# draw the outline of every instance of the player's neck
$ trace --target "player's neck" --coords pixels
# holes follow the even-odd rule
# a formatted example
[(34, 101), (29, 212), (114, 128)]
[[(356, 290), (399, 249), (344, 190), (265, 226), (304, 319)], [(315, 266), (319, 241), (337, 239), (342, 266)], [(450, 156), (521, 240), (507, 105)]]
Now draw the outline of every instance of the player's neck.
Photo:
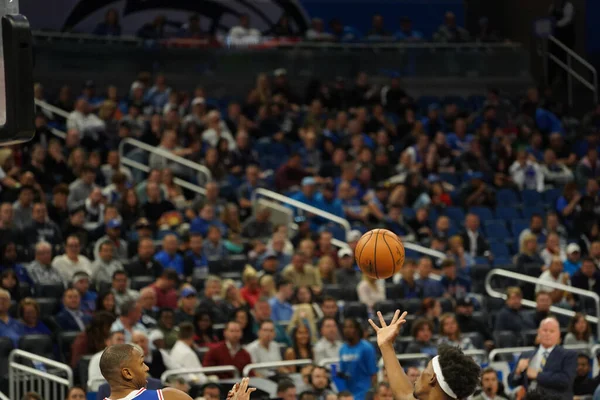
[(136, 387), (128, 382), (122, 382), (124, 383), (111, 384), (110, 389), (111, 389), (111, 393), (109, 398), (112, 400), (118, 400), (126, 397), (133, 391), (141, 389)]

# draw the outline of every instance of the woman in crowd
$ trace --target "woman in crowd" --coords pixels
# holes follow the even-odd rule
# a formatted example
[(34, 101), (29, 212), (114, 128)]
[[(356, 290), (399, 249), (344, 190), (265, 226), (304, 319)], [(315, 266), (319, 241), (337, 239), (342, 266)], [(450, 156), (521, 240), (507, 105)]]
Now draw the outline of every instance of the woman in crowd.
[(516, 258), (515, 262), (518, 272), (525, 273), (525, 265), (538, 265), (541, 273), (542, 268), (544, 265), (544, 260), (538, 253), (538, 248), (537, 237), (532, 233), (523, 235), (521, 239), (520, 246), (520, 251)]
[(361, 302), (367, 305), (369, 312), (373, 312), (373, 306), (378, 302), (386, 300), (385, 282), (382, 279), (380, 280), (370, 277), (363, 273), (362, 281), (358, 284), (356, 288), (359, 300)]
[(16, 274), (14, 270), (10, 269), (5, 269), (0, 275), (0, 288), (1, 288), (9, 292), (11, 296), (11, 299), (15, 301), (19, 301), (21, 297), (20, 285)]
[(50, 329), (40, 320), (40, 308), (38, 302), (33, 299), (28, 297), (20, 301), (19, 306), (19, 314), (23, 327), (23, 335), (34, 334), (40, 334), (51, 335), (52, 333)]
[(591, 326), (586, 319), (584, 314), (580, 313), (576, 313), (571, 320), (568, 328), (568, 332), (565, 336), (563, 341), (563, 345), (573, 345), (577, 344), (593, 346), (596, 343), (592, 334)]
[[(313, 351), (310, 330), (305, 325), (301, 324), (294, 328), (291, 333), (292, 345), (285, 350), (284, 356), (284, 360), (313, 359)], [(297, 367), (288, 367), (288, 373), (294, 373), (297, 371)]]
[(244, 270), (242, 277), (243, 287), (239, 290), (242, 297), (246, 302), (251, 309), (254, 305), (261, 295), (258, 276), (255, 269), (248, 265)]
[(222, 306), (226, 315), (230, 315), (236, 310), (243, 307), (246, 307), (246, 302), (242, 296), (239, 289), (234, 281), (230, 279), (227, 279), (222, 282), (221, 294), (222, 302)]
[(197, 345), (201, 347), (205, 347), (209, 346), (218, 342), (218, 338), (213, 331), (213, 327), (212, 318), (210, 312), (203, 310), (199, 310), (196, 314), (194, 318), (194, 325), (196, 333), (194, 340)]
[(234, 311), (233, 315), (233, 319), (239, 324), (242, 330), (242, 338), (241, 340), (244, 345), (250, 343), (256, 339), (256, 336), (253, 331), (253, 325), (254, 325), (252, 316), (249, 311), (245, 308), (239, 308)]
[(96, 302), (96, 311), (105, 311), (109, 312), (114, 315), (116, 315), (116, 303), (114, 294), (110, 291), (106, 291), (108, 292), (100, 293)]
[(440, 335), (439, 344), (445, 343), (455, 347), (460, 347), (463, 351), (475, 349), (475, 347), (470, 338), (466, 337), (462, 337), (460, 329), (454, 315), (448, 313), (442, 315), (440, 318)]
[(260, 276), (258, 283), (260, 288), (260, 294), (259, 298), (264, 297), (270, 298), (274, 296), (276, 292), (275, 283), (273, 276), (268, 274)]
[(321, 257), (320, 256), (317, 266), (319, 270), (321, 278), (323, 284), (336, 284), (336, 278), (335, 273), (336, 267), (334, 259), (330, 255), (325, 255)]
[(467, 252), (465, 252), (463, 240), (461, 236), (457, 235), (451, 237), (448, 241), (448, 254), (449, 258), (455, 260), (456, 264), (459, 274), (468, 276), (470, 268), (475, 265), (475, 261), (473, 257)]
[(128, 229), (134, 226), (135, 222), (142, 216), (141, 205), (139, 201), (138, 197), (134, 189), (127, 189), (123, 198), (119, 206), (119, 212), (121, 216), (122, 220), (123, 228)]
[(419, 318), (413, 324), (411, 334), (414, 340), (407, 347), (404, 352), (407, 353), (425, 353), (433, 356), (437, 354), (437, 346), (433, 338), (433, 331), (434, 327), (432, 322), (426, 318)]

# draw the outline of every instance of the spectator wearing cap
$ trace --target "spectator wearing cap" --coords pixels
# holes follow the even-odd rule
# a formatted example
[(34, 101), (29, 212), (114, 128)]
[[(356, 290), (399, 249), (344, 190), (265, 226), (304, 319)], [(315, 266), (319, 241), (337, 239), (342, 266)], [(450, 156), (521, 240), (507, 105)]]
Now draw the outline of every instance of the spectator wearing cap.
[(92, 281), (94, 282), (96, 289), (102, 288), (102, 285), (111, 285), (113, 274), (117, 271), (125, 270), (123, 266), (119, 260), (115, 259), (114, 254), (114, 246), (112, 242), (108, 240), (99, 240), (99, 247), (98, 256), (92, 264)]
[[(275, 186), (278, 191), (284, 193), (293, 188), (300, 185), (304, 178), (310, 175), (302, 168), (302, 157), (297, 153), (292, 153), (289, 157), (286, 163), (278, 168), (275, 174)], [(313, 186), (315, 183), (313, 180), (312, 182)]]
[(336, 282), (339, 282), (346, 286), (351, 287), (356, 287), (360, 283), (361, 279), (361, 274), (355, 267), (355, 263), (352, 250), (346, 247), (342, 247), (337, 254), (339, 262), (339, 268), (335, 272), (335, 278)]
[(55, 270), (59, 272), (66, 286), (71, 282), (75, 273), (82, 271), (88, 274), (88, 276), (92, 274), (91, 263), (89, 259), (81, 254), (81, 247), (79, 238), (76, 236), (70, 236), (66, 238), (65, 247), (65, 254), (54, 257), (52, 265)]
[(179, 300), (179, 307), (175, 311), (175, 318), (176, 324), (180, 324), (183, 322), (188, 322), (193, 323), (195, 314), (197, 310), (198, 303), (197, 292), (190, 284), (180, 291)]
[(139, 292), (135, 290), (129, 288), (129, 279), (127, 274), (124, 270), (120, 270), (113, 273), (111, 285), (111, 291), (114, 296), (117, 313), (120, 313), (120, 307), (125, 303), (133, 300), (137, 301), (139, 298)]
[(242, 231), (242, 236), (250, 238), (266, 238), (270, 236), (273, 231), (273, 226), (270, 220), (271, 213), (269, 209), (264, 206), (260, 206), (257, 211), (255, 216), (250, 217), (248, 221), (245, 222)]
[(570, 276), (572, 276), (580, 269), (582, 264), (581, 259), (581, 250), (578, 244), (572, 243), (567, 246), (566, 251), (566, 259), (563, 264), (564, 272)]
[(209, 272), (208, 267), (208, 261), (203, 250), (203, 237), (198, 233), (192, 231), (189, 235), (189, 248), (185, 254), (184, 259), (184, 270), (186, 276), (192, 276), (198, 279), (205, 279), (208, 275)]
[(289, 321), (292, 319), (293, 312), (293, 308), (290, 302), (289, 302), (294, 293), (293, 283), (285, 279), (280, 279), (276, 284), (277, 293), (268, 301), (271, 308), (271, 318), (274, 322)]
[(86, 327), (91, 321), (91, 316), (84, 313), (81, 309), (81, 299), (78, 291), (73, 288), (65, 289), (63, 296), (63, 310), (58, 313), (55, 317), (57, 323), (63, 331), (84, 331)]
[(301, 186), (301, 191), (293, 195), (292, 198), (293, 199), (313, 207), (317, 208), (322, 209), (324, 205), (319, 199), (317, 195), (316, 186), (317, 182), (315, 178), (311, 177), (306, 177), (302, 179)]
[(105, 230), (106, 234), (96, 241), (94, 248), (94, 258), (98, 260), (101, 244), (108, 240), (113, 246), (113, 255), (115, 259), (121, 263), (123, 262), (127, 262), (128, 258), (128, 245), (126, 241), (120, 238), (122, 223), (120, 218), (112, 218), (106, 223)]
[(582, 260), (582, 263), (580, 269), (572, 275), (571, 280), (573, 287), (585, 290), (589, 290), (594, 292), (600, 295), (600, 270), (597, 269), (593, 259), (591, 257), (587, 257)]
[(126, 270), (130, 276), (151, 276), (155, 278), (161, 275), (164, 268), (160, 261), (159, 261), (154, 258), (155, 248), (153, 240), (150, 238), (143, 238), (138, 242), (137, 249), (137, 253), (125, 267)]
[(297, 251), (292, 258), (291, 264), (285, 267), (282, 273), (282, 277), (292, 283), (295, 288), (302, 286), (307, 286), (311, 288), (314, 293), (319, 294), (322, 289), (322, 283), (319, 270), (312, 265), (307, 263), (306, 255), (302, 251)]
[(52, 259), (52, 247), (48, 242), (40, 241), (35, 246), (35, 259), (28, 265), (26, 267), (27, 272), (32, 281), (35, 285), (52, 284), (57, 284), (64, 285), (62, 277), (58, 271), (52, 267), (51, 263)]
[(413, 29), (411, 19), (407, 17), (400, 17), (400, 30), (394, 34), (395, 39), (399, 41), (420, 41), (424, 39), (422, 33)]
[(496, 318), (494, 329), (496, 331), (511, 331), (517, 334), (525, 330), (531, 329), (535, 329), (533, 323), (524, 313), (522, 307), (522, 301), (523, 297), (521, 289), (517, 287), (509, 287), (506, 291), (506, 306), (500, 310)]
[(125, 333), (125, 343), (132, 343), (132, 336), (136, 330), (147, 334), (147, 330), (140, 322), (141, 316), (142, 314), (140, 305), (135, 300), (131, 300), (124, 303), (121, 307), (121, 312), (119, 316), (110, 327), (110, 332), (121, 331)]
[(267, 250), (267, 252), (261, 257), (260, 262), (261, 271), (259, 273), (259, 278), (265, 274), (274, 276), (278, 274), (280, 266), (279, 259), (276, 253), (272, 250)]
[(452, 259), (445, 259), (441, 264), (443, 274), (441, 282), (447, 294), (455, 299), (458, 298), (464, 297), (471, 292), (471, 280), (467, 277), (459, 275), (458, 272), (456, 262)]
[(73, 274), (71, 282), (71, 286), (76, 289), (79, 293), (81, 300), (81, 310), (85, 313), (91, 315), (93, 314), (96, 308), (96, 304), (98, 296), (96, 292), (90, 290), (90, 275), (83, 271), (78, 271)]

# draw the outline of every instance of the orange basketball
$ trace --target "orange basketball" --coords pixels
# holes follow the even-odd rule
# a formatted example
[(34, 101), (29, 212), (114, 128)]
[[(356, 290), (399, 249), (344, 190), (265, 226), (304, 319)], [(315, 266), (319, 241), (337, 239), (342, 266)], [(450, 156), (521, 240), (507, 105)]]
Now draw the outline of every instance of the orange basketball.
[(405, 258), (405, 250), (403, 245), (397, 235), (390, 231), (385, 229), (374, 229), (365, 233), (358, 242), (355, 251), (355, 258), (358, 265), (363, 273), (373, 278), (384, 279), (391, 277), (402, 268)]

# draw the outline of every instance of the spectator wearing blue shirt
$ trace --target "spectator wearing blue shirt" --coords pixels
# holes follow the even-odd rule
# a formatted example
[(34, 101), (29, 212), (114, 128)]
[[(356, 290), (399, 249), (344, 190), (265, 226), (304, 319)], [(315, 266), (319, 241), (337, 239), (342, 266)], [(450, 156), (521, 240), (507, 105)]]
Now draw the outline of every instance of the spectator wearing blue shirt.
[(423, 40), (423, 36), (421, 32), (417, 31), (412, 28), (412, 21), (407, 17), (400, 17), (400, 30), (394, 34), (395, 39), (399, 41), (418, 41)]
[(217, 226), (220, 230), (222, 235), (225, 236), (227, 233), (227, 227), (217, 218), (216, 218), (214, 206), (209, 204), (205, 204), (200, 211), (199, 216), (193, 219), (190, 224), (190, 232), (198, 233), (204, 237), (208, 236), (208, 231), (211, 226)]
[(178, 252), (178, 247), (179, 245), (177, 236), (173, 234), (167, 234), (163, 239), (162, 248), (164, 249), (155, 255), (155, 260), (161, 263), (165, 269), (170, 268), (174, 269), (181, 277), (184, 273), (184, 263), (183, 258)]
[(564, 186), (563, 193), (556, 201), (556, 210), (561, 218), (564, 225), (570, 230), (573, 226), (574, 217), (580, 206), (579, 204), (582, 197), (578, 190), (576, 183), (570, 182)]
[(317, 183), (315, 177), (304, 177), (301, 182), (301, 191), (293, 195), (292, 198), (293, 199), (308, 205), (321, 209), (322, 207), (322, 202), (318, 200), (316, 190), (316, 185)]
[(375, 350), (372, 344), (363, 339), (363, 330), (358, 321), (352, 318), (348, 318), (344, 320), (343, 330), (343, 334), (345, 341), (339, 351), (340, 365), (340, 375), (345, 379), (347, 388), (352, 394), (355, 400), (364, 400), (367, 393), (377, 381), (377, 375), (378, 370)]
[(292, 297), (294, 293), (292, 282), (282, 279), (277, 282), (276, 287), (277, 291), (275, 295), (268, 301), (271, 308), (271, 319), (276, 322), (290, 321), (294, 312), (292, 306), (289, 301)]
[(464, 297), (471, 292), (471, 283), (470, 279), (464, 276), (460, 276), (458, 275), (456, 262), (452, 259), (446, 259), (440, 264), (444, 275), (441, 280), (442, 285), (447, 294), (454, 298), (460, 298)]
[(454, 125), (454, 132), (448, 134), (447, 138), (447, 142), (450, 147), (453, 151), (456, 156), (458, 156), (469, 150), (471, 141), (473, 140), (473, 136), (467, 133), (467, 126), (466, 121), (462, 118), (457, 118)]
[(17, 262), (17, 250), (15, 242), (9, 241), (1, 245), (0, 246), (0, 273), (6, 270), (10, 269), (14, 271), (17, 279), (21, 283), (26, 283), (33, 286), (33, 283), (27, 272), (26, 268), (21, 264)]
[(332, 183), (326, 183), (323, 187), (321, 192), (316, 195), (317, 201), (318, 202), (322, 203), (322, 210), (326, 212), (330, 213), (341, 218), (345, 218), (345, 212), (340, 199), (336, 198), (335, 187)]
[(150, 88), (146, 94), (144, 101), (151, 104), (156, 112), (161, 113), (163, 112), (164, 106), (168, 103), (170, 94), (171, 92), (171, 88), (167, 86), (165, 77), (163, 74), (159, 74), (156, 78), (155, 85)]
[(407, 259), (404, 263), (400, 272), (394, 276), (394, 281), (401, 289), (402, 298), (406, 299), (417, 298), (422, 298), (422, 289), (415, 277), (417, 266), (415, 261), (411, 259)]
[(579, 245), (575, 243), (571, 243), (567, 246), (566, 251), (567, 258), (563, 264), (563, 271), (571, 277), (580, 269), (582, 264), (581, 257), (581, 250)]
[(210, 226), (207, 235), (207, 241), (203, 244), (204, 252), (205, 256), (209, 259), (221, 259), (226, 257), (228, 253), (223, 240), (221, 231), (218, 227), (213, 225), (214, 226)]
[(423, 128), (429, 137), (433, 138), (437, 132), (444, 131), (445, 125), (444, 120), (440, 114), (440, 107), (437, 103), (433, 103), (428, 106), (427, 116), (422, 118), (421, 121), (423, 125)]
[(40, 320), (40, 308), (38, 303), (32, 298), (24, 298), (19, 305), (19, 315), (21, 316), (22, 330), (22, 335), (38, 334), (51, 335), (52, 333), (48, 327)]
[(192, 276), (196, 278), (205, 279), (208, 275), (208, 262), (203, 250), (203, 237), (198, 233), (190, 233), (189, 242), (189, 250), (185, 253), (184, 262), (185, 276)]
[(11, 301), (11, 297), (9, 292), (3, 289), (0, 289), (0, 337), (6, 337), (13, 341), (13, 345), (16, 349), (19, 339), (22, 334), (22, 324), (16, 320), (10, 317), (9, 312)]
[(427, 257), (423, 257), (419, 260), (418, 267), (419, 279), (416, 281), (421, 288), (423, 297), (431, 297), (436, 298), (443, 297), (445, 293), (445, 289), (441, 282), (430, 277), (433, 267), (431, 259)]

